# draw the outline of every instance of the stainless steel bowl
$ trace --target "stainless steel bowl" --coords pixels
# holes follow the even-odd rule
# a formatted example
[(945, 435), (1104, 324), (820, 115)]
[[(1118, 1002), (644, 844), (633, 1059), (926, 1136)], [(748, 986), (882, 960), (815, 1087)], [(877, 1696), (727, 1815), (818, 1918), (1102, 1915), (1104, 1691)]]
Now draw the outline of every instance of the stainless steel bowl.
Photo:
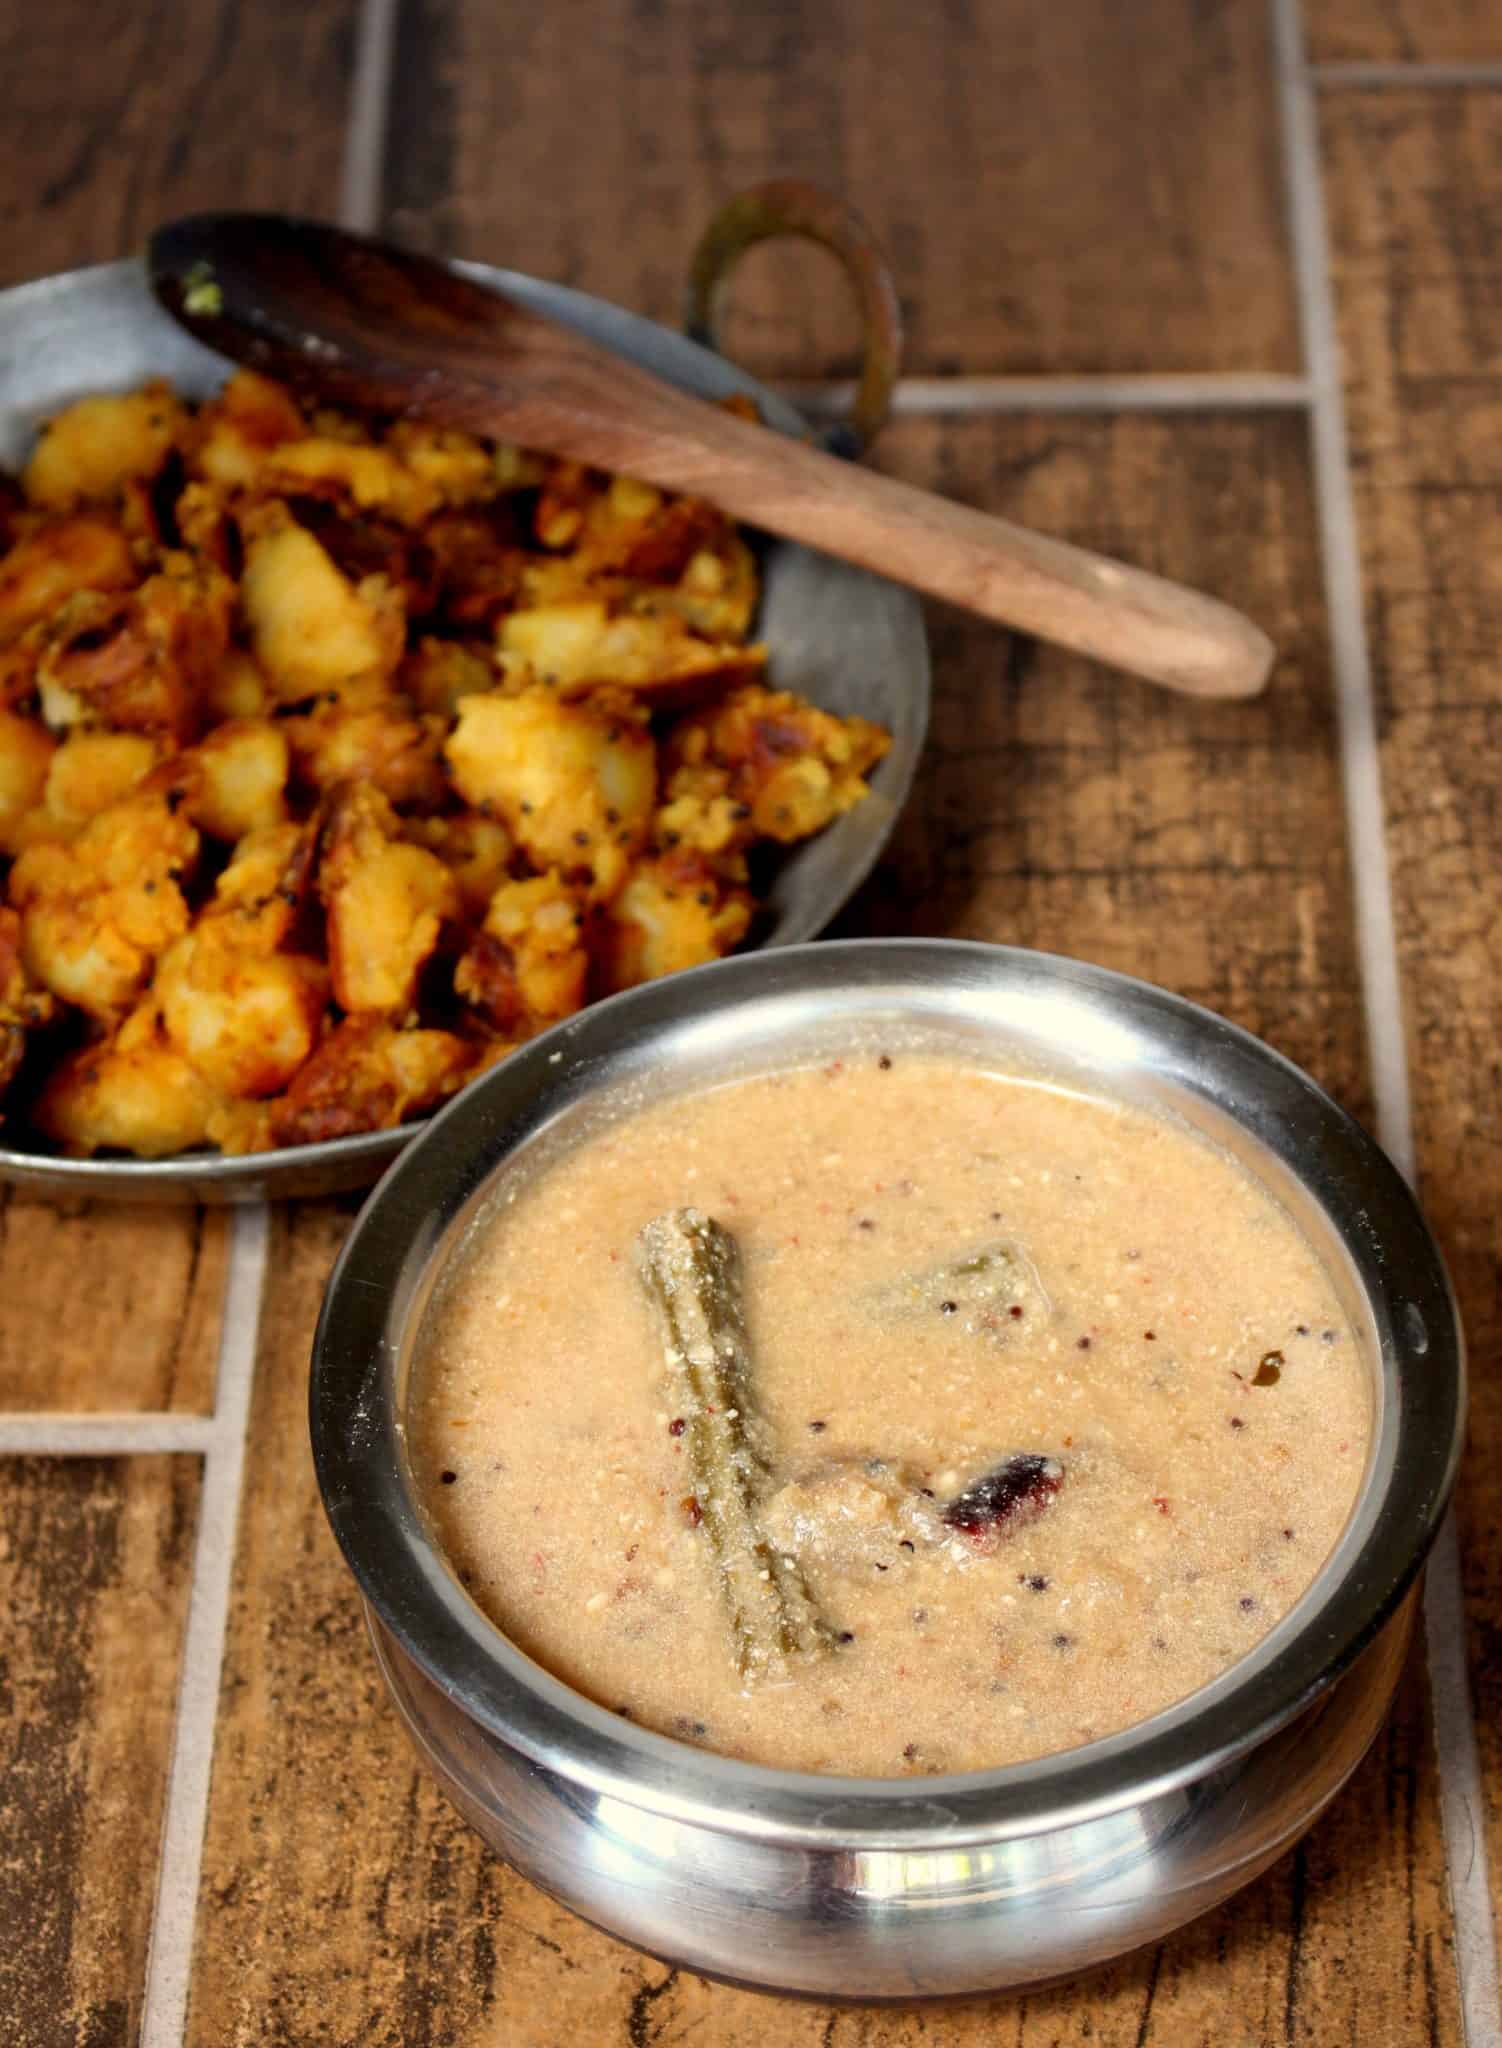
[[(594, 1923), (664, 1958), (743, 1984), (828, 1998), (905, 1999), (1033, 1985), (1098, 1963), (1179, 1926), (1252, 1878), (1299, 1835), (1355, 1768), (1387, 1709), (1403, 1656), (1419, 1574), (1451, 1489), (1463, 1416), (1463, 1345), (1441, 1259), (1407, 1188), (1376, 1145), (1300, 1071), (1244, 1032), (1168, 993), (1097, 968), (1025, 951), (940, 941), (860, 941), (736, 959), (628, 993), (557, 1028), (465, 1092), (392, 1168), (362, 1213), (331, 1281), (315, 1343), (310, 1404), (314, 1455), (328, 1515), (365, 1599), (381, 1668), (419, 1749), (461, 1810), (510, 1862)], [(414, 1492), (402, 1435), (414, 1337), (436, 1279), (492, 1196), (585, 1130), (617, 1083), (668, 1093), (733, 1073), (823, 1057), (859, 1038), (914, 1030), (963, 1057), (1018, 1058), (1125, 1098), (1170, 1107), (1245, 1160), (1319, 1246), (1373, 1365), (1375, 1436), (1359, 1499), (1342, 1538), (1308, 1594), (1250, 1656), (1172, 1709), (1108, 1739), (1015, 1767), (913, 1783), (790, 1774), (722, 1759), (638, 1728), (583, 1699), (518, 1652), (472, 1604), (436, 1547)]]
[[(782, 947), (814, 937), (869, 874), (906, 798), (927, 731), (930, 665), (921, 607), (914, 594), (790, 542), (767, 543), (757, 633), (769, 646), (772, 677), (829, 710), (868, 715), (892, 731), (893, 746), (872, 777), (872, 796), (785, 859), (770, 889), (763, 947)], [(24, 462), (39, 423), (50, 413), (88, 391), (125, 389), (159, 375), (192, 396), (208, 396), (231, 367), (185, 335), (155, 303), (139, 263), (125, 262), (66, 274), (0, 292), (0, 467)], [(32, 1151), (0, 1148), (0, 1179), (52, 1196), (217, 1202), (326, 1194), (368, 1185), (421, 1127), (411, 1126), (240, 1158), (196, 1154), (165, 1160), (67, 1160)], [(718, 399), (739, 392), (755, 397), (769, 422), (792, 434), (808, 431), (788, 403), (711, 350), (586, 294), (487, 266), (463, 265), (470, 275), (501, 288), (699, 396)]]

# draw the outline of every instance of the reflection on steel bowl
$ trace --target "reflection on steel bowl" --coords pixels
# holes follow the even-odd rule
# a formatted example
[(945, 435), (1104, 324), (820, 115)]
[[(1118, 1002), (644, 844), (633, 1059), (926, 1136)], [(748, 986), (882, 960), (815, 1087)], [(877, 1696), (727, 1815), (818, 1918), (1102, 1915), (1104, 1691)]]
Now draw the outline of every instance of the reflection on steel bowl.
[[(920, 608), (911, 594), (788, 543), (766, 548), (757, 628), (775, 681), (833, 712), (864, 714), (893, 733), (892, 747), (871, 778), (873, 794), (783, 860), (762, 896), (765, 913), (759, 943), (778, 947), (811, 937), (834, 915), (870, 870), (905, 798), (927, 726), (928, 662)], [(0, 463), (13, 468), (23, 459), (37, 422), (87, 392), (128, 390), (159, 376), (190, 397), (206, 395), (221, 382), (229, 367), (185, 337), (154, 303), (138, 265), (121, 264), (51, 279), (0, 294)], [(158, 1160), (64, 1159), (19, 1148), (0, 1151), (0, 1177), (44, 1192), (121, 1198), (225, 1200), (326, 1192), (368, 1183), (419, 1126), (229, 1157), (185, 1153)], [(591, 298), (510, 274), (492, 274), (507, 289), (704, 397), (751, 394), (773, 425), (798, 433), (802, 424), (786, 405), (708, 350)]]
[[(1346, 1780), (1375, 1734), (1397, 1683), (1421, 1569), (1452, 1485), (1463, 1412), (1462, 1344), (1444, 1268), (1410, 1193), (1378, 1148), (1304, 1075), (1248, 1035), (1176, 997), (1100, 969), (1017, 950), (937, 941), (866, 941), (743, 957), (630, 992), (559, 1027), (467, 1091), (404, 1156), (366, 1206), (331, 1282), (315, 1345), (311, 1406), (314, 1454), (328, 1515), (365, 1599), (381, 1668), (417, 1745), (466, 1817), (522, 1871), (596, 1924), (662, 1957), (733, 1982), (826, 1998), (905, 1999), (1022, 1987), (1081, 1970), (1163, 1935), (1228, 1896), (1290, 1845)], [(1368, 1465), (1349, 1523), (1309, 1591), (1257, 1647), (1199, 1692), (1109, 1738), (1006, 1768), (914, 1780), (823, 1777), (731, 1761), (631, 1724), (573, 1692), (512, 1646), (479, 1611), (439, 1551), (415, 1490), (404, 1436), (409, 1373), (418, 1327), (434, 1287), (487, 1203), (587, 1130), (612, 1092), (625, 1085), (647, 1100), (725, 1077), (829, 1058), (871, 1031), (919, 1033), (933, 1052), (1005, 1066), (1037, 1062), (1094, 1093), (1172, 1111), (1240, 1160), (1286, 1208), (1320, 1255), (1372, 1367), (1374, 1426)]]

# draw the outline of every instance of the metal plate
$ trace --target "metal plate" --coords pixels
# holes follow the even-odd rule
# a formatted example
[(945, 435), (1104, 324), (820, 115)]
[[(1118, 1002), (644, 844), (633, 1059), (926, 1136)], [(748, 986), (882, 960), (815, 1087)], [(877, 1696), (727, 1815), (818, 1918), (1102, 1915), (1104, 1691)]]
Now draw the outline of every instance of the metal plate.
[[(769, 541), (757, 633), (768, 643), (773, 679), (834, 713), (862, 713), (890, 729), (894, 745), (873, 776), (872, 797), (786, 858), (769, 893), (763, 947), (782, 947), (811, 938), (825, 927), (870, 872), (906, 799), (926, 733), (929, 704), (929, 660), (921, 609), (912, 593), (791, 543)], [(152, 376), (164, 376), (187, 395), (208, 396), (222, 381), (230, 366), (182, 334), (151, 298), (140, 264), (128, 262), (69, 273), (0, 293), (0, 462), (12, 468), (25, 459), (39, 420), (87, 391), (127, 389)], [(369, 1185), (423, 1124), (233, 1159), (204, 1152), (161, 1161), (63, 1160), (35, 1152), (0, 1149), (0, 1179), (43, 1194), (120, 1199), (220, 1202), (333, 1193)], [(724, 359), (645, 319), (587, 295), (506, 271), (466, 264), (461, 267), (699, 396), (715, 399), (739, 392), (755, 397), (769, 422), (792, 434), (807, 432), (793, 408)]]

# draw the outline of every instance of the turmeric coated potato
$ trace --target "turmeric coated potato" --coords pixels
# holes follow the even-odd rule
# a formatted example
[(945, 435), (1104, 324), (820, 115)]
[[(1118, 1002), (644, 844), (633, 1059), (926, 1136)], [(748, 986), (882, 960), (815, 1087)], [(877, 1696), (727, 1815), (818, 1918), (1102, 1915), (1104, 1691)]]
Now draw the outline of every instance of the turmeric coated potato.
[(182, 885), (197, 859), (198, 835), (164, 795), (136, 793), (92, 818), (71, 843), (31, 845), (15, 862), (9, 878), (9, 900), (21, 915), (22, 956), (30, 973), (58, 997), (103, 1023), (114, 1023), (144, 989), (159, 954), (188, 928), (190, 913)]
[(224, 1096), (258, 1098), (284, 1090), (312, 1053), (328, 999), (329, 974), (322, 963), (296, 954), (264, 953), (244, 943), (231, 920), (207, 916), (166, 950), (159, 964), (155, 981), (165, 1036), (204, 1080)]
[(320, 1046), (272, 1112), (274, 1140), (281, 1144), (311, 1143), (365, 1131), (393, 1128), (454, 1092), (476, 1064), (476, 1049), (451, 1033), (430, 1029), (398, 1029), (378, 1016), (347, 1016)]
[(0, 709), (0, 852), (15, 854), (26, 841), (25, 821), (44, 801), (57, 742), (40, 722)]
[(466, 1081), (598, 995), (722, 956), (753, 931), (755, 847), (793, 843), (860, 801), (887, 736), (861, 719), (840, 720), (767, 683), (765, 650), (752, 640), (757, 561), (729, 518), (707, 503), (414, 420), (369, 423), (239, 370), (207, 404), (186, 405), (161, 384), (71, 404), (41, 434), (21, 479), (0, 491), (0, 1105), (7, 1131), (78, 1156), (121, 1151), (152, 1160), (207, 1146), (238, 1154), (392, 1128), (435, 1107)]
[(179, 555), (130, 594), (79, 593), (62, 608), (38, 662), (37, 683), (43, 717), (56, 730), (84, 724), (189, 737), (200, 723), (200, 691), (227, 651), (234, 587), (218, 571), (201, 568)]
[(70, 1155), (85, 1156), (101, 1150), (126, 1151), (150, 1159), (190, 1150), (204, 1143), (215, 1104), (211, 1089), (194, 1068), (162, 1035), (156, 1005), (150, 998), (109, 1037), (63, 1060), (45, 1085), (35, 1114), (38, 1127)]
[(490, 693), (463, 698), (445, 751), (455, 786), (470, 806), (499, 816), (535, 868), (588, 875), (594, 896), (605, 900), (623, 886), (631, 861), (646, 843), (656, 788), (656, 749), (651, 733), (629, 707), (605, 702), (567, 702), (540, 685), (512, 696)]
[(392, 696), (369, 704), (347, 706), (339, 702), (321, 704), (306, 714), (286, 718), (282, 725), (298, 778), (313, 791), (331, 791), (348, 782), (369, 784), (402, 809), (439, 810), (449, 793), (441, 756), (447, 721), (437, 714), (415, 714), (406, 700)]
[(240, 602), (253, 653), (280, 699), (288, 701), (394, 672), (403, 648), (404, 621), (396, 594), (376, 576), (357, 587), (340, 571), (318, 540), (275, 504), (248, 536)]
[(41, 799), (20, 823), (11, 851), (20, 852), (27, 844), (72, 839), (90, 819), (121, 801), (150, 775), (164, 757), (165, 743), (157, 736), (75, 727), (51, 753)]
[(227, 721), (209, 732), (185, 758), (181, 784), (186, 813), (201, 830), (215, 838), (233, 842), (262, 829), (282, 823), (287, 815), (285, 792), (291, 766), (286, 730), (266, 719), (248, 718)]
[(470, 923), (481, 919), (507, 872), (514, 845), (504, 827), (494, 820), (470, 811), (430, 818), (415, 818), (407, 821), (407, 834), (412, 840), (438, 854), (452, 874), (458, 889), (462, 917)]
[(866, 775), (891, 744), (884, 730), (860, 718), (839, 719), (790, 694), (757, 685), (739, 688), (706, 710), (689, 715), (677, 725), (668, 744), (668, 802), (691, 800), (677, 828), (692, 837), (691, 821), (724, 796), (742, 815), (747, 837), (790, 843), (814, 834), (866, 795)]
[(751, 924), (752, 902), (748, 889), (725, 885), (707, 860), (690, 850), (682, 849), (642, 861), (635, 867), (624, 889), (606, 911), (600, 945), (606, 987), (613, 992), (723, 956), (744, 938)]
[(128, 482), (152, 479), (162, 468), (186, 424), (186, 413), (166, 384), (156, 380), (135, 393), (90, 396), (77, 401), (52, 420), (40, 436), (22, 477), (23, 489), (31, 503), (53, 510), (69, 510), (83, 502), (112, 499)]
[(500, 885), (490, 902), (481, 929), (455, 969), (454, 986), (496, 1032), (515, 1042), (532, 1035), (582, 1007), (590, 969), (584, 900), (554, 873)]
[(235, 372), (216, 398), (200, 408), (186, 437), (187, 459), (192, 475), (226, 489), (253, 487), (270, 457), (284, 444), (300, 439), (307, 430), (300, 411), (288, 392), (248, 369)]
[(676, 613), (618, 612), (601, 599), (579, 598), (510, 614), (501, 624), (498, 646), (503, 671), (521, 680), (536, 679), (572, 694), (598, 686), (625, 686), (655, 701), (678, 701), (713, 684), (754, 679), (765, 662), (762, 647), (711, 643), (697, 636)]
[(125, 590), (138, 579), (135, 564), (126, 535), (102, 518), (80, 515), (38, 525), (15, 545), (0, 563), (0, 642), (15, 640), (29, 627), (51, 619), (65, 600), (78, 594)]
[(378, 790), (367, 784), (350, 786), (336, 800), (318, 880), (327, 915), (327, 941), (334, 996), (345, 1011), (405, 1015), (415, 1003), (419, 973), (437, 945), (445, 921), (457, 916), (460, 890), (439, 856), (403, 838), (398, 817)]

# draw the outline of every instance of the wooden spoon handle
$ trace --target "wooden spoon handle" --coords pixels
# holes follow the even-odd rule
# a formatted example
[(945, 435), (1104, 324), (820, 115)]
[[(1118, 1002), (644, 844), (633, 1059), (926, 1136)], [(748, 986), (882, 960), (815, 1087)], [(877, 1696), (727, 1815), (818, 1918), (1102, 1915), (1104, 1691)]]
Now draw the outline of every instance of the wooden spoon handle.
[(537, 448), (707, 498), (740, 520), (848, 560), (980, 614), (1177, 690), (1204, 697), (1247, 697), (1262, 688), (1273, 658), (1272, 643), (1250, 620), (1214, 598), (847, 463), (691, 396), (570, 329), (430, 259), (324, 226), (275, 216), (207, 215), (176, 223), (153, 236), (148, 258), (154, 287), (169, 310), (211, 347), (337, 403), (416, 416)]

